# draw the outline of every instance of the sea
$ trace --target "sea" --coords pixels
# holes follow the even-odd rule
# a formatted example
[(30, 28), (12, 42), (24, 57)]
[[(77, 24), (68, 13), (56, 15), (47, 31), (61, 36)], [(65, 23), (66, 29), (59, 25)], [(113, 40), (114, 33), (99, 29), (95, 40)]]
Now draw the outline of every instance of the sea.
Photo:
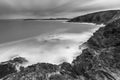
[(27, 59), (28, 61), (29, 62), (25, 64), (28, 65), (39, 63), (46, 63), (59, 64), (63, 62), (67, 62), (72, 63), (73, 59), (74, 59), (83, 52), (80, 50), (79, 46), (81, 45), (89, 39), (93, 34), (96, 30), (98, 30), (101, 25), (97, 25), (88, 23), (71, 23), (61, 20), (62, 21), (52, 20), (0, 20), (0, 62), (3, 62), (12, 59), (16, 57), (23, 57)]

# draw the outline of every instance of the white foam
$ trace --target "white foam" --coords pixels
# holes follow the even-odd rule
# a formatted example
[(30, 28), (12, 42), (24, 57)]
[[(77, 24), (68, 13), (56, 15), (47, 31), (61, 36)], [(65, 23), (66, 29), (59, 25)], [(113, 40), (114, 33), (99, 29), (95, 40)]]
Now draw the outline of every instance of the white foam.
[[(25, 65), (25, 66), (33, 64), (40, 62), (50, 63), (55, 64), (59, 64), (63, 62), (63, 61), (67, 61), (67, 62), (71, 63), (76, 56), (81, 54), (81, 50), (79, 48), (80, 45), (88, 40), (92, 34), (95, 30), (98, 29), (98, 28), (95, 29), (92, 29), (92, 30), (88, 32), (78, 33), (69, 33), (57, 34), (49, 35), (45, 35), (45, 38), (43, 38), (44, 36), (41, 37), (41, 36), (34, 37), (27, 39), (19, 41), (18, 42), (6, 45), (0, 47), (0, 62), (2, 62), (8, 60), (13, 57), (18, 56), (25, 57), (29, 62), (29, 63)], [(46, 40), (48, 41), (45, 41)]]

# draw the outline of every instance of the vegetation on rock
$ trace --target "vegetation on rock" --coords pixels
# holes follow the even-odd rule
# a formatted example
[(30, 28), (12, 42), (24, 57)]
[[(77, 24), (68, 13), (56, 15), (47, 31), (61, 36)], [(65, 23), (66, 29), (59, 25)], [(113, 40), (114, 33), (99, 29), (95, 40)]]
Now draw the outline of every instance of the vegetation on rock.
[(82, 22), (89, 23), (102, 24), (107, 24), (119, 18), (120, 18), (120, 10), (109, 10), (107, 11), (102, 11), (88, 14), (76, 17), (68, 21), (69, 22)]

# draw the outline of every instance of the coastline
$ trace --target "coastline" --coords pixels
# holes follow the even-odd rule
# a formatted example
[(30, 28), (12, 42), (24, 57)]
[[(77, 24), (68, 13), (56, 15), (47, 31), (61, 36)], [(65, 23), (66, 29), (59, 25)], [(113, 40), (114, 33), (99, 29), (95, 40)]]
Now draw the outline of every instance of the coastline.
[(93, 23), (81, 22), (62, 22), (64, 23), (77, 24), (84, 24), (95, 25), (101, 27), (106, 26), (103, 24), (97, 24)]

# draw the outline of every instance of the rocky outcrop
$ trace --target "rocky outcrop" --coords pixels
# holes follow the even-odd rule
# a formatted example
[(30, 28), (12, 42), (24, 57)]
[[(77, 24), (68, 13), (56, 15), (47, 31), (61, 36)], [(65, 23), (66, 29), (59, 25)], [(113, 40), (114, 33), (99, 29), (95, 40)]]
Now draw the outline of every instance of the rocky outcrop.
[(57, 65), (55, 65), (44, 63), (40, 63), (42, 64), (39, 63), (37, 64), (36, 64), (29, 66), (28, 67), (23, 69), (19, 72), (14, 73), (5, 77), (4, 76), (4, 80), (47, 80), (50, 75), (50, 74), (55, 73), (58, 69), (57, 70)]
[(115, 20), (119, 18), (120, 18), (120, 10), (110, 10), (106, 11), (102, 11), (88, 14), (77, 17), (74, 18), (68, 21), (69, 22), (82, 22), (89, 23), (102, 24), (106, 24), (110, 23)]
[[(116, 20), (111, 23), (110, 23), (104, 27), (102, 27), (94, 33), (92, 37), (88, 40), (86, 44), (87, 44), (88, 48), (83, 50), (82, 54), (76, 58), (73, 62), (75, 69), (78, 69), (75, 71), (81, 72), (83, 71), (82, 75), (86, 78), (88, 79), (86, 80), (120, 80), (120, 50), (120, 19)], [(79, 74), (81, 74), (80, 72)]]
[(0, 63), (0, 78), (5, 77), (5, 76), (13, 73), (18, 72), (21, 66), (20, 65), (28, 61), (24, 58), (20, 57), (17, 57), (13, 59), (5, 62)]
[(115, 47), (120, 46), (120, 19), (116, 20), (111, 23), (110, 23), (104, 27), (102, 27), (92, 35), (95, 35), (91, 37), (87, 42), (91, 49), (92, 48), (99, 49), (104, 48)]

